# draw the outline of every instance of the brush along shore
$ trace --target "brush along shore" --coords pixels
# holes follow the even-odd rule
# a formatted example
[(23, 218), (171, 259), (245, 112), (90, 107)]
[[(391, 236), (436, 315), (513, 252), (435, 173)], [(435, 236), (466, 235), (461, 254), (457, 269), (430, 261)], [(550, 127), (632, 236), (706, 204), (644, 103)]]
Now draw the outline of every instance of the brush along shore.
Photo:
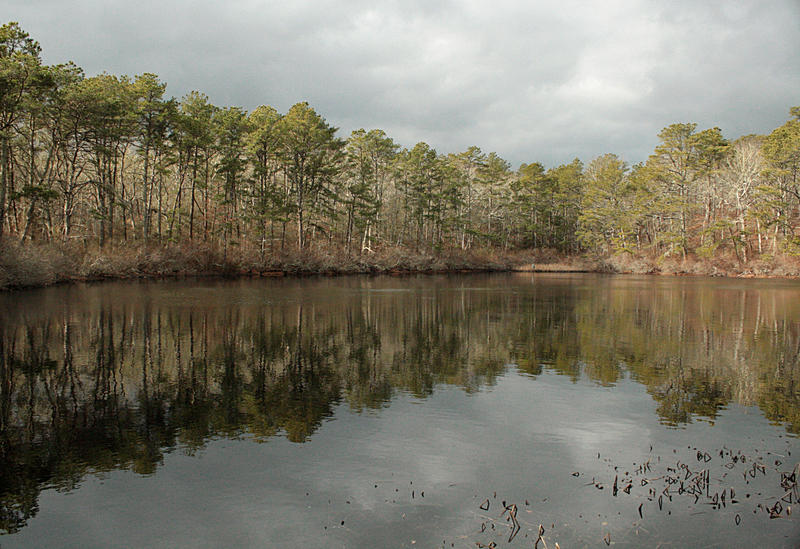
[(369, 253), (348, 255), (340, 250), (320, 248), (266, 251), (218, 248), (201, 244), (170, 244), (95, 250), (55, 245), (20, 245), (14, 242), (5, 242), (0, 247), (0, 290), (40, 287), (64, 282), (118, 279), (137, 279), (203, 276), (256, 276), (426, 273), (494, 271), (509, 271), (519, 264), (532, 261), (532, 256), (521, 252), (501, 253), (489, 250), (463, 251), (459, 250), (423, 251), (395, 248)]
[(755, 278), (777, 277), (800, 278), (800, 258), (790, 256), (761, 259), (744, 264), (725, 257), (680, 259), (635, 257), (628, 254), (603, 257), (579, 255), (567, 256), (548, 250), (503, 251), (490, 249), (468, 250), (434, 250), (422, 251), (396, 247), (365, 254), (348, 254), (333, 248), (288, 249), (269, 251), (220, 248), (198, 243), (139, 246), (121, 246), (104, 250), (54, 244), (22, 245), (13, 241), (5, 241), (0, 246), (0, 290), (41, 287), (64, 282), (118, 279), (147, 279), (201, 276), (253, 276), (436, 273), (511, 271), (523, 273), (529, 272), (574, 273), (584, 272), (634, 274), (697, 275)]

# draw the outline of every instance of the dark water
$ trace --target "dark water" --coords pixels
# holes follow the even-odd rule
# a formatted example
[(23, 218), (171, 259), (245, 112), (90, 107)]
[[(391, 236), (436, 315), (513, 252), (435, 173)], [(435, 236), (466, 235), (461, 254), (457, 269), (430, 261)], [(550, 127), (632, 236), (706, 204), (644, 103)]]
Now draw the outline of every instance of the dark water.
[(800, 545), (800, 514), (792, 514), (798, 493), (793, 469), (800, 460), (800, 282), (522, 274), (431, 277), (120, 283), (55, 288), (0, 296), (0, 534), (1, 547), (479, 547), (533, 547), (542, 525), (547, 547), (705, 546), (794, 547)]

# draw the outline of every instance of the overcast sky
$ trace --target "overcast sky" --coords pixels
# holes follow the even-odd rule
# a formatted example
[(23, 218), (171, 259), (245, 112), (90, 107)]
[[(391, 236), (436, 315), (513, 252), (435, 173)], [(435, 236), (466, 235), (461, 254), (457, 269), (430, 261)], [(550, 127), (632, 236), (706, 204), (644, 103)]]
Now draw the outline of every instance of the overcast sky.
[(122, 0), (0, 0), (4, 21), (15, 20), (42, 45), (45, 63), (76, 62), (89, 76), (103, 72), (132, 75), (153, 71), (168, 85), (167, 94), (179, 98), (193, 89), (206, 93), (218, 106), (240, 106), (249, 110), (264, 103), (284, 112), (294, 103), (306, 100), (346, 137), (355, 128), (380, 128), (404, 147), (423, 140), (442, 153), (459, 152), (474, 144), (513, 163), (541, 161), (549, 167), (578, 157), (585, 161), (611, 151), (631, 163), (647, 159), (663, 126), (678, 122), (697, 122), (700, 130), (718, 125), (729, 139), (750, 133), (767, 133), (787, 120), (789, 108), (800, 103), (800, 0), (767, 1), (555, 0), (538, 1), (338, 0), (224, 0)]

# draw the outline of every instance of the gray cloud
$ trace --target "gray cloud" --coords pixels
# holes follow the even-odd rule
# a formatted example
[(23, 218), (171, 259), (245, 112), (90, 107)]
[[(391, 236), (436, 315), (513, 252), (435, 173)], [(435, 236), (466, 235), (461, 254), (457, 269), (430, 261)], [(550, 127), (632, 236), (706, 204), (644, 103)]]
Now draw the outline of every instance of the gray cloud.
[(613, 151), (630, 162), (643, 161), (655, 146), (659, 129), (673, 122), (695, 121), (701, 128), (719, 126), (728, 137), (767, 132), (787, 119), (789, 107), (800, 103), (800, 5), (795, 0), (694, 2), (610, 1), (594, 4), (569, 0), (539, 2), (422, 0), (385, 2), (314, 0), (287, 2), (235, 0), (224, 3), (188, 0), (129, 2), (12, 0), (5, 12), (7, 20), (16, 20), (42, 44), (46, 63), (74, 61), (91, 75), (106, 71), (115, 74), (157, 73), (168, 85), (168, 94), (179, 97), (194, 89), (207, 93), (216, 104), (251, 108), (267, 103), (285, 112), (293, 103), (306, 99), (346, 137), (352, 129), (379, 127), (406, 147), (424, 140), (442, 152), (458, 152), (473, 144), (496, 152), (513, 163), (541, 161), (550, 166), (579, 157), (584, 160)]

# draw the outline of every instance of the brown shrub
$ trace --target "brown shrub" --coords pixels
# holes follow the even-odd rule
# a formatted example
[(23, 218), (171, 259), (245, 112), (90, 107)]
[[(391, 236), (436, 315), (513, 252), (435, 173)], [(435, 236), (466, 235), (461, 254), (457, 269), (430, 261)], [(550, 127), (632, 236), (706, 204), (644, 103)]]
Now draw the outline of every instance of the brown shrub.
[(290, 274), (314, 274), (404, 272), (432, 272), (529, 269), (532, 262), (539, 268), (549, 267), (554, 270), (629, 273), (652, 273), (724, 276), (800, 276), (800, 258), (791, 256), (763, 256), (743, 265), (732, 253), (721, 252), (710, 258), (691, 256), (653, 257), (625, 253), (611, 256), (566, 256), (549, 249), (512, 251), (478, 248), (465, 251), (457, 248), (436, 249), (414, 249), (399, 247), (376, 248), (374, 252), (356, 253), (335, 245), (319, 244), (301, 250), (291, 247), (262, 253), (257, 247), (232, 246), (227, 249), (203, 243), (182, 243), (118, 246), (111, 248), (86, 250), (82, 247), (28, 243), (21, 245), (15, 240), (0, 242), (0, 289), (41, 286), (78, 277), (87, 279), (213, 275), (231, 276), (278, 271)]
[(633, 255), (628, 253), (621, 253), (608, 257), (605, 262), (610, 272), (623, 273), (646, 274), (658, 272), (659, 268), (650, 260), (646, 257)]
[(0, 289), (44, 286), (68, 279), (74, 276), (79, 261), (78, 252), (67, 247), (50, 244), (28, 244), (24, 245), (6, 238), (0, 244)]

